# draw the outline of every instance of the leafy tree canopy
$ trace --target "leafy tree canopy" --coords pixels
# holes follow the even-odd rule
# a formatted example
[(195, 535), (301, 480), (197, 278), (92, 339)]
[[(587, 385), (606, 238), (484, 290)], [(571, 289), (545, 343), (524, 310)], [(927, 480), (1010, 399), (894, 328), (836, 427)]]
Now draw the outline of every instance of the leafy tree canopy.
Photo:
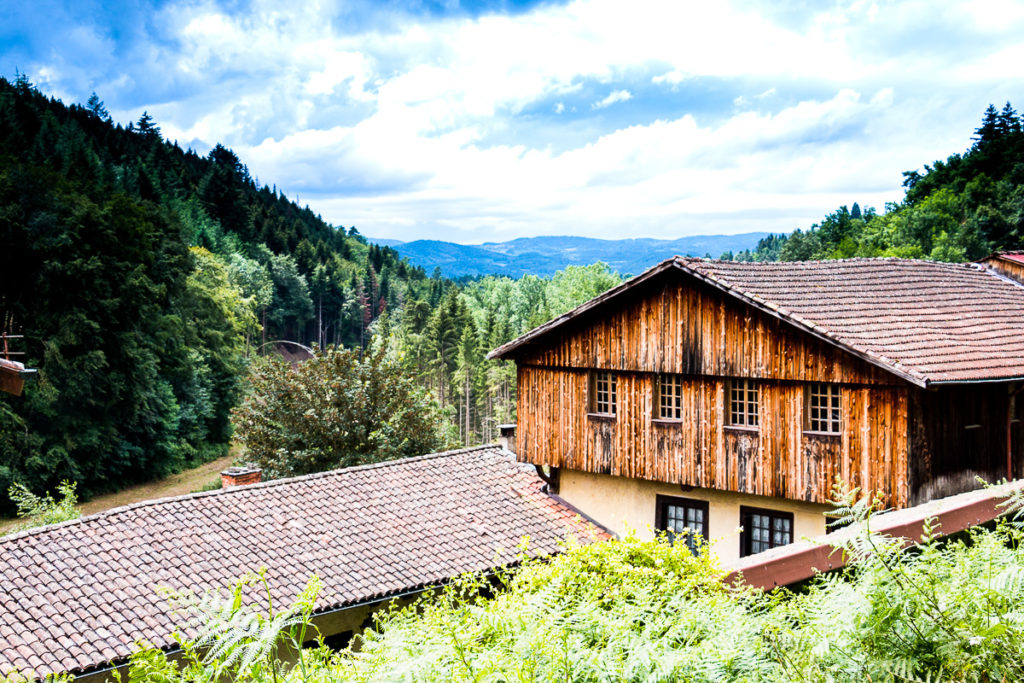
[(924, 173), (916, 170), (904, 173), (905, 198), (902, 202), (888, 205), (882, 214), (854, 203), (852, 209), (841, 207), (807, 230), (798, 229), (788, 235), (773, 235), (761, 240), (754, 251), (722, 257), (737, 260), (798, 260), (886, 256), (956, 262), (978, 259), (994, 251), (1024, 249), (1024, 123), (1009, 102), (1001, 110), (989, 105), (967, 151), (924, 166)]
[(330, 347), (293, 368), (276, 357), (261, 358), (253, 363), (249, 383), (249, 391), (234, 415), (235, 434), (245, 448), (246, 458), (260, 466), (268, 477), (292, 476), (443, 450), (449, 443), (441, 411), (425, 390), (382, 351), (367, 353)]

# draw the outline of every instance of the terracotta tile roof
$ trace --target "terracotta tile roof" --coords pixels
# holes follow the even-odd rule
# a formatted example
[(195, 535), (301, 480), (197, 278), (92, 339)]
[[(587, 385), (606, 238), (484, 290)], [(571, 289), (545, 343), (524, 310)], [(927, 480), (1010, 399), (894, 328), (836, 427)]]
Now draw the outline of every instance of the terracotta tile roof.
[(1024, 286), (976, 264), (954, 264), (890, 258), (773, 263), (748, 263), (677, 257), (666, 261), (560, 317), (491, 352), (488, 357), (509, 357), (519, 347), (536, 341), (548, 332), (666, 271), (681, 270), (715, 286), (729, 294), (846, 349), (917, 384), (1024, 378)]
[(198, 590), (229, 585), (247, 572), (265, 565), (275, 600), (290, 602), (314, 573), (324, 582), (316, 611), (366, 602), (445, 581), (456, 575), (514, 561), (521, 537), (529, 536), (529, 554), (539, 556), (558, 552), (559, 542), (571, 533), (582, 539), (605, 536), (558, 499), (546, 494), (532, 466), (517, 464), (509, 453), (491, 445), (249, 486), (136, 504), (67, 523), (0, 538), (0, 675), (15, 669), (41, 676), (51, 672), (88, 670), (128, 656), (133, 643), (143, 639), (159, 647), (173, 646), (170, 634), (177, 621), (156, 591), (157, 585)]
[(863, 353), (884, 366), (930, 382), (969, 381), (1024, 377), (1024, 288), (977, 266), (888, 258), (783, 263), (743, 263), (686, 259), (682, 265), (821, 333), (844, 346)]
[(1024, 263), (1024, 251), (1014, 251), (1010, 252), (1004, 252), (995, 256), (1013, 261), (1019, 263)]

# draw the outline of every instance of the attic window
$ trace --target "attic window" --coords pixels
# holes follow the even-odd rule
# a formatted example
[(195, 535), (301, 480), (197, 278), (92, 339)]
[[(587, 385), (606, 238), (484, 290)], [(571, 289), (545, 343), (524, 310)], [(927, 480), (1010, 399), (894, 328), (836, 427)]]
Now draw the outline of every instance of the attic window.
[(658, 406), (657, 411), (658, 419), (667, 420), (679, 420), (682, 416), (681, 406), (682, 392), (682, 382), (679, 375), (659, 375), (658, 380)]
[(759, 422), (759, 383), (749, 380), (733, 380), (729, 385), (729, 426), (757, 428)]
[(612, 416), (616, 415), (617, 397), (617, 378), (615, 374), (607, 371), (599, 371), (594, 373), (593, 386), (593, 399), (592, 412), (596, 414)]
[(840, 386), (833, 384), (817, 383), (809, 386), (807, 390), (807, 422), (806, 427), (809, 431), (823, 433), (841, 433), (841, 399)]

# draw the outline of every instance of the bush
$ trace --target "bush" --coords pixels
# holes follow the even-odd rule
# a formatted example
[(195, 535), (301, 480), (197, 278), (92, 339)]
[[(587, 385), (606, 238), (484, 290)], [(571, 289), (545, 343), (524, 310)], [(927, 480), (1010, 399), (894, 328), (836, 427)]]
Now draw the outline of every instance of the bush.
[(82, 514), (76, 507), (78, 500), (76, 492), (76, 483), (65, 481), (58, 485), (57, 489), (61, 497), (56, 501), (49, 492), (41, 497), (33, 493), (21, 483), (15, 483), (8, 490), (9, 497), (17, 507), (17, 514), (19, 518), (26, 519), (27, 522), (15, 528), (12, 533), (36, 527), (58, 523), (79, 518)]
[(249, 381), (250, 391), (233, 415), (236, 436), (245, 448), (245, 460), (258, 464), (269, 478), (296, 475), (432, 452), (448, 447), (441, 411), (423, 388), (383, 352), (361, 354), (357, 351), (329, 348), (294, 368), (274, 356), (254, 361)]

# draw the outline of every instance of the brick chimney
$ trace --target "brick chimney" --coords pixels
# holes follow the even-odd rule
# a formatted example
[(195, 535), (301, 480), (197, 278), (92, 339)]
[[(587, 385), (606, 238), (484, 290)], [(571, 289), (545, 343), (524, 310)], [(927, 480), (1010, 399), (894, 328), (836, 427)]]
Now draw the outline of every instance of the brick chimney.
[(251, 466), (233, 466), (221, 472), (222, 487), (226, 489), (231, 487), (255, 484), (260, 483), (261, 479), (262, 469)]

